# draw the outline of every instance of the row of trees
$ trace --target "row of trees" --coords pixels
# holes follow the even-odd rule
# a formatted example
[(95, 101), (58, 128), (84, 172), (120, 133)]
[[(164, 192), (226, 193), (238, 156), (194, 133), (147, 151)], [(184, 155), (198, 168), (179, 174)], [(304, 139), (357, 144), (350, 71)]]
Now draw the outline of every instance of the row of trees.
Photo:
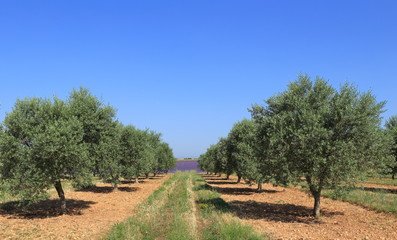
[(121, 178), (138, 180), (138, 177), (172, 169), (177, 163), (168, 144), (161, 141), (161, 134), (148, 130), (141, 130), (129, 125), (125, 126), (116, 120), (116, 112), (114, 108), (105, 104), (90, 93), (88, 89), (81, 88), (72, 91), (68, 99), (64, 101), (55, 97), (53, 99), (29, 98), (22, 100), (17, 100), (12, 111), (8, 113), (0, 129), (0, 180), (8, 186), (10, 193), (24, 200), (34, 202), (47, 197), (47, 190), (54, 185), (60, 199), (62, 213), (67, 212), (65, 195), (60, 181), (67, 176), (71, 178), (77, 187), (86, 187), (92, 183), (92, 174), (98, 174), (102, 179), (112, 183), (116, 190)]
[[(385, 102), (377, 102), (375, 98), (370, 92), (360, 93), (354, 86), (346, 84), (337, 90), (327, 83), (324, 79), (318, 78), (313, 82), (307, 75), (300, 75), (297, 81), (290, 83), (287, 90), (266, 100), (266, 105), (253, 105), (251, 109), (252, 120), (244, 120), (235, 124), (226, 138), (221, 138), (218, 143), (209, 147), (206, 153), (200, 156), (199, 163), (202, 170), (215, 173), (224, 173), (228, 176), (233, 173), (237, 174), (239, 182), (242, 177), (250, 182), (257, 182), (259, 191), (265, 181), (283, 185), (299, 182), (304, 178), (314, 199), (313, 216), (320, 216), (320, 197), (323, 189), (345, 186), (357, 181), (362, 176), (370, 171), (396, 167), (395, 156), (393, 161), (392, 151), (396, 146), (390, 134), (385, 134), (385, 130), (381, 128), (381, 116)], [(395, 134), (395, 142), (397, 138), (397, 128), (391, 127)], [(397, 126), (397, 120), (392, 122)]]

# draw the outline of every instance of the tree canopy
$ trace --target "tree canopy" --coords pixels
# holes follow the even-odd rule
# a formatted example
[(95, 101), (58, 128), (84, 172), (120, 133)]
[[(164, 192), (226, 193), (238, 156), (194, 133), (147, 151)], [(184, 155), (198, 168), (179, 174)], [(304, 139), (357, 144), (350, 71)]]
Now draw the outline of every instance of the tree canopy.
[[(217, 150), (223, 142), (229, 142), (229, 147), (226, 151), (221, 151), (223, 156), (231, 156), (232, 161), (238, 165), (234, 171), (239, 175), (248, 174), (258, 183), (272, 179), (277, 184), (297, 183), (304, 176), (314, 201), (313, 215), (320, 216), (320, 198), (322, 189), (335, 188), (357, 181), (360, 176), (366, 173), (390, 164), (391, 138), (381, 129), (381, 115), (385, 102), (377, 102), (375, 97), (369, 92), (360, 93), (357, 88), (349, 84), (342, 85), (338, 90), (333, 87), (325, 80), (318, 77), (313, 81), (306, 75), (300, 75), (297, 81), (290, 83), (287, 90), (270, 98), (265, 101), (266, 105), (253, 105), (250, 110), (253, 120), (253, 124), (245, 120), (236, 124), (230, 132), (227, 141), (221, 139), (219, 143), (209, 148), (206, 153), (202, 155), (200, 166), (205, 170), (226, 172), (227, 169), (216, 166), (227, 166), (228, 159), (217, 157)], [(386, 124), (392, 126), (394, 122), (390, 121)], [(215, 162), (212, 164), (208, 163), (209, 159)]]
[(131, 178), (140, 176), (159, 171), (167, 171), (175, 165), (175, 159), (169, 146), (161, 141), (161, 134), (148, 130), (140, 130), (130, 126), (124, 126), (116, 120), (116, 112), (113, 107), (105, 104), (85, 88), (72, 91), (68, 99), (64, 101), (55, 97), (53, 99), (29, 98), (22, 100), (17, 100), (12, 111), (5, 118), (0, 130), (0, 180), (8, 182), (9, 190), (16, 197), (29, 202), (35, 202), (48, 197), (48, 191), (50, 187), (54, 186), (59, 196), (61, 213), (67, 212), (66, 200), (61, 181), (67, 174), (77, 187), (85, 187), (89, 183), (93, 173), (98, 173), (105, 180), (111, 182), (116, 190), (122, 177)]
[(392, 175), (392, 179), (395, 179), (395, 175), (397, 174), (397, 116), (392, 116), (387, 120), (385, 125), (386, 127), (386, 131), (393, 140), (392, 153), (394, 157), (394, 161), (389, 164), (389, 173), (393, 174)]

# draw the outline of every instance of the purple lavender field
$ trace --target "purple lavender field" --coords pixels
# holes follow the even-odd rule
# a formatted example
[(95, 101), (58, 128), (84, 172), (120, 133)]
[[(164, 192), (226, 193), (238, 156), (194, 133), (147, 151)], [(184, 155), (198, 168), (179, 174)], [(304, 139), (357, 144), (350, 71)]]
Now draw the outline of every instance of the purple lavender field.
[(177, 161), (177, 166), (176, 168), (169, 171), (169, 173), (175, 173), (177, 171), (185, 172), (186, 171), (195, 171), (199, 173), (203, 173), (205, 171), (200, 170), (198, 165), (198, 161)]

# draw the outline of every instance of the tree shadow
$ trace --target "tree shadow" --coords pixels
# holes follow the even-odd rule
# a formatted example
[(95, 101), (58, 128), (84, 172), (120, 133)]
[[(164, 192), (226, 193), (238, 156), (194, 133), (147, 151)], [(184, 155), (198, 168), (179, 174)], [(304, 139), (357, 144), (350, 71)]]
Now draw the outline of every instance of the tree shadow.
[(150, 179), (160, 179), (164, 177), (164, 175), (158, 175), (154, 176), (148, 178)]
[[(224, 184), (237, 184), (237, 179), (228, 179), (224, 177), (215, 178), (211, 177), (213, 178), (209, 177), (205, 177), (204, 179), (207, 181), (211, 181), (222, 182)], [(244, 182), (239, 182), (242, 183)]]
[[(114, 188), (113, 187), (105, 186), (94, 186), (79, 190), (76, 191), (80, 192), (84, 192), (101, 193), (109, 193), (114, 192)], [(118, 187), (118, 191), (131, 192), (137, 191), (140, 188), (136, 187)]]
[(377, 193), (386, 193), (397, 194), (397, 189), (378, 188), (370, 187), (366, 187), (362, 188), (356, 188), (358, 189), (362, 189), (366, 191), (369, 191)]
[[(4, 204), (0, 210), (0, 215), (9, 218), (20, 219), (18, 218), (27, 219), (40, 219), (52, 217), (56, 217), (62, 215), (60, 209), (60, 201), (57, 199), (51, 199), (49, 200), (45, 200), (28, 206), (22, 207), (19, 206), (20, 202), (9, 202)], [(96, 202), (90, 201), (79, 200), (71, 199), (67, 199), (66, 204), (68, 212), (67, 215), (82, 215), (82, 210), (90, 207), (90, 205), (96, 204)]]
[(257, 193), (276, 193), (279, 191), (273, 190), (268, 190), (264, 189), (259, 192), (255, 189), (251, 188), (225, 188), (214, 186), (211, 187), (219, 192), (219, 193), (227, 195), (251, 195)]
[(207, 179), (207, 183), (210, 184), (220, 185), (223, 184), (237, 184), (237, 183), (236, 181), (230, 182), (232, 181), (216, 181), (209, 179)]
[(146, 183), (148, 179), (157, 179), (152, 177), (147, 178), (142, 177), (138, 178), (138, 183), (135, 182), (135, 179), (127, 180), (121, 180), (120, 182), (123, 184), (137, 184)]
[[(257, 219), (265, 219), (269, 221), (280, 222), (291, 222), (311, 224), (316, 223), (322, 223), (321, 218), (316, 218), (312, 216), (312, 208), (292, 204), (280, 203), (273, 203), (250, 201), (233, 201), (228, 203), (240, 218)], [(343, 215), (343, 212), (332, 212), (322, 208), (322, 216), (329, 217), (336, 215)]]

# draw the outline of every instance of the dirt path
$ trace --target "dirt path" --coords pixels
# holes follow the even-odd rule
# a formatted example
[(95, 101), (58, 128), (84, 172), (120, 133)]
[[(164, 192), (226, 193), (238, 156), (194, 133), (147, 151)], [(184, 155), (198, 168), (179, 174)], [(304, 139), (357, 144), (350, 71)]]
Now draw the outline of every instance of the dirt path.
[(190, 223), (192, 235), (193, 237), (194, 235), (197, 240), (199, 235), (197, 229), (198, 228), (197, 211), (195, 199), (195, 194), (193, 190), (193, 183), (191, 178), (189, 178), (188, 185), (189, 201), (191, 206), (191, 210), (189, 214), (190, 216)]
[(169, 178), (169, 174), (168, 176), (156, 177), (151, 179), (145, 180), (138, 184), (132, 183), (125, 183), (120, 186), (118, 192), (111, 192), (111, 188), (110, 184), (99, 184), (95, 187), (84, 191), (75, 191), (67, 193), (68, 203), (68, 207), (75, 215), (69, 215), (57, 216), (56, 211), (58, 200), (50, 200), (37, 205), (34, 211), (16, 211), (12, 212), (8, 211), (0, 210), (0, 239), (97, 239), (104, 235), (114, 224), (123, 220), (132, 215), (135, 207), (150, 195), (154, 190), (158, 189), (165, 180)]
[(320, 220), (310, 217), (313, 203), (313, 199), (303, 192), (298, 190), (280, 187), (274, 187), (268, 184), (263, 185), (264, 192), (260, 193), (255, 192), (256, 186), (249, 186), (246, 184), (235, 184), (237, 177), (232, 177), (228, 180), (210, 175), (203, 175), (208, 183), (222, 194), (222, 198), (230, 204), (240, 218), (246, 223), (252, 226), (259, 232), (267, 232), (275, 239), (389, 239), (397, 239), (397, 218), (387, 214), (377, 213), (349, 203), (322, 198), (322, 208), (323, 216)]

